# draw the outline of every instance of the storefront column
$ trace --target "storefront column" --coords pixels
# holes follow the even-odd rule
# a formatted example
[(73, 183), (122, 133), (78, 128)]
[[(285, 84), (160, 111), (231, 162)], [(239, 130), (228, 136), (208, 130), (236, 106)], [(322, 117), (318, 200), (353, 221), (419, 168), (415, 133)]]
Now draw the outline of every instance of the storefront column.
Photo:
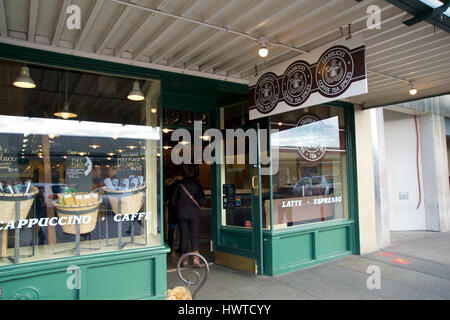
[(385, 163), (384, 148), (383, 124), (382, 111), (377, 109), (364, 110), (359, 106), (355, 106), (355, 136), (356, 144), (357, 174), (359, 217), (360, 253), (363, 255), (372, 252), (389, 245), (389, 232), (387, 214), (387, 207)]
[(419, 118), (420, 137), (421, 147), (423, 179), (423, 195), (422, 200), (425, 207), (426, 229), (432, 231), (439, 231), (443, 232), (450, 231), (450, 212), (449, 189), (449, 177), (445, 127), (445, 121), (444, 117), (436, 114), (427, 114)]

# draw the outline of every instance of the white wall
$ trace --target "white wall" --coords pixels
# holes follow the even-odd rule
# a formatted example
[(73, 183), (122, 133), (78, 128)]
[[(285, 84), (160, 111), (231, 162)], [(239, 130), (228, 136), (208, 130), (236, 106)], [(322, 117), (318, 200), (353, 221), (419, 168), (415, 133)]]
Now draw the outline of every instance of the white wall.
[[(411, 230), (426, 230), (426, 220), (425, 213), (422, 168), (420, 146), (419, 147), (419, 161), (420, 179), (422, 186), (422, 199), (420, 207), (416, 209), (419, 202), (419, 194), (417, 174), (416, 157), (417, 148), (414, 116), (384, 109), (385, 144), (386, 152), (386, 164), (390, 231)], [(400, 192), (408, 194), (408, 200), (400, 200)]]

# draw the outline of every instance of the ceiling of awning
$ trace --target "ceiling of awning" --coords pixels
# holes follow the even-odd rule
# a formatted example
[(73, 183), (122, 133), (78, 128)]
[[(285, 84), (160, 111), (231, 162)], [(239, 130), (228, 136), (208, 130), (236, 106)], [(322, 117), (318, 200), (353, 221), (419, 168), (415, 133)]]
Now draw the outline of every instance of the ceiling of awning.
[[(155, 0), (0, 0), (0, 41), (9, 43), (132, 64), (243, 83), (255, 72), (255, 66), (260, 70), (299, 55), (301, 51), (309, 51), (346, 36), (350, 23), (352, 34), (363, 33), (366, 41), (369, 93), (351, 98), (350, 101), (369, 107), (410, 100), (409, 81), (417, 81), (418, 93), (414, 99), (448, 93), (450, 88), (450, 34), (443, 29), (436, 27), (424, 20), (410, 26), (402, 23), (415, 15), (395, 5), (395, 1), (375, 0), (356, 1), (352, 0), (185, 0), (181, 1)], [(81, 30), (70, 30), (66, 27), (67, 7), (73, 4), (81, 8)], [(367, 30), (368, 5), (377, 5), (381, 10), (381, 29)], [(269, 40), (269, 55), (264, 59), (257, 56), (258, 42), (253, 40), (265, 35)], [(412, 0), (407, 3), (420, 2)], [(157, 10), (152, 12), (145, 8)]]

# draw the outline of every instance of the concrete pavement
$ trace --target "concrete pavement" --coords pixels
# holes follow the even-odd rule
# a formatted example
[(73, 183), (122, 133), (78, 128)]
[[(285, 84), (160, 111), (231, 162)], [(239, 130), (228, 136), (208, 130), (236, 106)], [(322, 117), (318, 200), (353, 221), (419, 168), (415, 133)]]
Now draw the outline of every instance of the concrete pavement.
[[(225, 300), (229, 299), (238, 300), (256, 300), (263, 299), (278, 300), (341, 299), (345, 300), (376, 299), (450, 299), (450, 232), (445, 233), (433, 232), (391, 232), (391, 247), (365, 256), (350, 256), (317, 266), (274, 277), (258, 276), (216, 265), (212, 265), (208, 280), (204, 286), (197, 295), (196, 300)], [(368, 289), (367, 280), (370, 275), (367, 271), (368, 266), (378, 266), (381, 273), (380, 289)], [(168, 277), (168, 289), (182, 284), (177, 276), (176, 272), (169, 272)]]

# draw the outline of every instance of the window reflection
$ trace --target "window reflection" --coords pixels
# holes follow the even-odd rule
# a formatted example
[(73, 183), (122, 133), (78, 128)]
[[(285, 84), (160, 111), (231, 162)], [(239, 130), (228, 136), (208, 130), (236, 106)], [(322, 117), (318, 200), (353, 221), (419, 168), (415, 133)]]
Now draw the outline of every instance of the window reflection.
[[(345, 131), (343, 109), (323, 106), (311, 107), (309, 111), (299, 110), (277, 116), (272, 117), (272, 128), (280, 131), (271, 134), (272, 148), (278, 148), (279, 155), (278, 164), (279, 169), (277, 174), (273, 176), (273, 219), (274, 229), (283, 228), (298, 225), (347, 218), (347, 193)], [(264, 200), (266, 216), (269, 211), (270, 201)]]

